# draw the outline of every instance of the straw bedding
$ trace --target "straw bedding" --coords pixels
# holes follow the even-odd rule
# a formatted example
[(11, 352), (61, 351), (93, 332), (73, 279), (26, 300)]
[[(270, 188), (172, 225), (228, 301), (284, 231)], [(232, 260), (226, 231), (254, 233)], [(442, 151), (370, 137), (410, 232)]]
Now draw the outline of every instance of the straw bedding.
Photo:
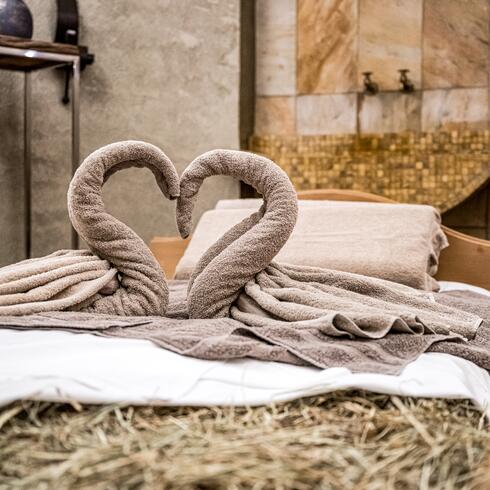
[(396, 489), (489, 488), (490, 478), (488, 474), (490, 434), (482, 415), (468, 401), (415, 399), (350, 391), (330, 394), (268, 407), (248, 408), (175, 408), (61, 405), (52, 403), (20, 402), (4, 408), (0, 413), (0, 488), (91, 488), (189, 488), (209, 489), (272, 488)]

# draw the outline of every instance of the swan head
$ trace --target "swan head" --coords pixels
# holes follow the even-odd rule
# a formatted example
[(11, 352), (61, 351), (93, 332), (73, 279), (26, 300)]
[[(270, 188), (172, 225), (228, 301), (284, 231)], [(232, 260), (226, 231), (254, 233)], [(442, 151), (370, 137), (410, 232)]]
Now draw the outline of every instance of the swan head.
[(227, 175), (242, 181), (251, 186), (261, 194), (266, 205), (270, 199), (281, 201), (284, 207), (284, 211), (292, 216), (294, 222), (297, 214), (297, 195), (287, 175), (279, 166), (269, 159), (259, 155), (248, 152), (234, 150), (216, 149), (205, 153), (193, 160), (185, 170), (180, 179), (180, 195), (177, 202), (176, 217), (177, 225), (181, 238), (187, 238), (192, 230), (192, 215), (198, 192), (205, 178), (215, 175)]
[(165, 153), (160, 149), (154, 145), (141, 141), (128, 140), (114, 143), (101, 148), (89, 156), (87, 160), (92, 159), (92, 155), (99, 159), (102, 155), (107, 157), (106, 169), (103, 175), (103, 184), (107, 181), (110, 176), (117, 172), (126, 168), (134, 167), (141, 168), (145, 167), (150, 169), (154, 175), (158, 186), (167, 199), (174, 200), (180, 196), (180, 180), (174, 165)]

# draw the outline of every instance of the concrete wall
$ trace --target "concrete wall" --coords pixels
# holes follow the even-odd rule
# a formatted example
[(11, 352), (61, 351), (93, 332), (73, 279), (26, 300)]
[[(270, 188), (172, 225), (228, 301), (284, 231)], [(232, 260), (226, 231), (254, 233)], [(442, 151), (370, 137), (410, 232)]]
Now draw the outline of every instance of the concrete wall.
[[(81, 158), (104, 144), (125, 139), (141, 139), (160, 146), (175, 163), (180, 173), (196, 155), (213, 148), (239, 148), (239, 65), (240, 1), (206, 0), (126, 0), (110, 1), (84, 0), (79, 3), (81, 18), (81, 44), (86, 44), (96, 56), (96, 63), (83, 71), (81, 97)], [(66, 208), (66, 191), (70, 178), (70, 109), (60, 103), (64, 77), (54, 69), (33, 74), (33, 255), (43, 255), (57, 249), (70, 247), (69, 223)], [(0, 224), (2, 235), (0, 242), (0, 266), (22, 259), (23, 242), (22, 165), (22, 74), (0, 71)], [(129, 225), (148, 242), (153, 235), (176, 235), (174, 204), (165, 201), (148, 170), (128, 170), (113, 176), (104, 189), (104, 198), (109, 211)], [(55, 28), (55, 1), (27, 0), (34, 17), (34, 39), (53, 40)], [(223, 177), (216, 177), (205, 183), (195, 218), (221, 198), (238, 197), (239, 183)]]

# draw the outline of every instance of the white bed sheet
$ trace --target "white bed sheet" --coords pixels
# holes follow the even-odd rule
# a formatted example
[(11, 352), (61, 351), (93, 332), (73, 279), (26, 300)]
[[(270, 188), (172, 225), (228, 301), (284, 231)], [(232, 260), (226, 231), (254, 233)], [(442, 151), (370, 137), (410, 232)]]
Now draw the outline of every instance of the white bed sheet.
[[(426, 397), (469, 398), (481, 409), (490, 415), (490, 374), (471, 362), (447, 354), (431, 353), (424, 354), (407, 366), (399, 376), (366, 373), (354, 374), (344, 368), (317, 369), (249, 359), (222, 362), (201, 360), (178, 355), (142, 340), (102, 338), (89, 334), (75, 334), (53, 331), (16, 331), (0, 328), (0, 406), (21, 399), (32, 399), (52, 401), (76, 401), (84, 403), (116, 403), (207, 406), (216, 405), (259, 405), (350, 388), (364, 389), (382, 393)], [(456, 283), (442, 283), (443, 290), (475, 290), (490, 297), (490, 291)]]

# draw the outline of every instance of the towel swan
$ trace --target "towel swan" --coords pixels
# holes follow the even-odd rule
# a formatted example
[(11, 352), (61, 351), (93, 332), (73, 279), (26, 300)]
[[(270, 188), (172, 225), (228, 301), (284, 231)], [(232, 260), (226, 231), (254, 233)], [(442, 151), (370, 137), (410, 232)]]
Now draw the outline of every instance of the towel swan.
[(229, 315), (230, 306), (238, 297), (245, 284), (268, 266), (290, 236), (296, 222), (298, 210), (297, 195), (286, 173), (270, 160), (264, 157), (242, 151), (226, 150), (214, 150), (203, 154), (192, 161), (181, 176), (180, 189), (180, 196), (177, 201), (177, 226), (183, 239), (190, 234), (193, 210), (201, 184), (205, 178), (215, 175), (227, 175), (239, 179), (252, 186), (263, 195), (264, 203), (259, 211), (246, 218), (229, 230), (202, 256), (193, 273), (189, 283), (187, 302), (189, 318), (209, 318)]
[(89, 155), (75, 173), (68, 190), (68, 208), (70, 218), (75, 229), (96, 256), (106, 260), (116, 268), (120, 277), (119, 287), (111, 294), (106, 296), (100, 295), (81, 309), (82, 311), (124, 315), (164, 315), (168, 304), (169, 291), (164, 274), (157, 261), (142, 239), (126, 225), (107, 213), (101, 197), (102, 186), (112, 174), (120, 170), (131, 167), (148, 167), (154, 175), (158, 185), (165, 197), (175, 199), (179, 194), (179, 177), (172, 162), (159, 148), (147, 143), (135, 141), (126, 141), (107, 145)]
[(101, 195), (102, 187), (109, 176), (121, 169), (131, 167), (147, 167), (152, 171), (161, 190), (167, 198), (174, 199), (179, 195), (179, 179), (173, 164), (163, 152), (153, 145), (136, 141), (125, 141), (106, 146), (90, 154), (80, 166), (70, 184), (68, 195), (68, 210), (73, 226), (89, 246), (91, 250), (59, 250), (48, 256), (26, 260), (0, 269), (0, 316), (33, 314), (69, 310), (121, 315), (164, 315), (167, 309), (169, 293), (165, 277), (159, 265), (143, 241), (128, 227), (106, 212)]
[(217, 174), (233, 176), (252, 186), (263, 195), (264, 203), (259, 210), (233, 227), (205, 252), (199, 261), (190, 279), (187, 296), (187, 310), (190, 318), (208, 318), (229, 316), (249, 326), (266, 328), (269, 334), (276, 328), (278, 333), (284, 327), (316, 328), (323, 335), (370, 339), (379, 339), (391, 332), (415, 334), (432, 333), (447, 335), (453, 326), (457, 332), (465, 322), (454, 309), (435, 304), (430, 293), (387, 281), (346, 272), (305, 266), (279, 264), (272, 261), (292, 233), (298, 214), (297, 195), (287, 175), (272, 160), (250, 153), (227, 150), (215, 150), (197, 157), (181, 175), (180, 196), (177, 201), (177, 224), (182, 238), (190, 234), (192, 212), (200, 186), (205, 178)]

